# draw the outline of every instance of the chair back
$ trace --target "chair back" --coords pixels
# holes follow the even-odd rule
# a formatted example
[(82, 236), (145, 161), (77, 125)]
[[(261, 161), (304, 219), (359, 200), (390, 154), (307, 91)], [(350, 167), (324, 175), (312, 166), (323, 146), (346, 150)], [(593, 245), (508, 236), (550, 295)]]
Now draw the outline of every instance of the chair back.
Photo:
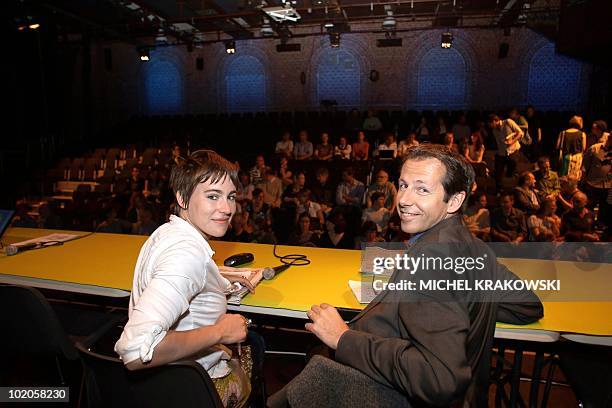
[(120, 359), (95, 353), (82, 344), (76, 344), (80, 353), (85, 367), (88, 402), (89, 408), (100, 407), (145, 407), (149, 408), (162, 407), (179, 407), (183, 408), (196, 407), (223, 407), (214, 385), (207, 372), (197, 363), (193, 361), (181, 361), (158, 367), (133, 371), (127, 370)]
[(78, 353), (74, 346), (67, 336), (54, 311), (48, 302), (40, 292), (34, 288), (8, 285), (0, 285), (0, 325), (4, 333), (11, 334), (0, 336), (0, 353), (35, 353), (60, 355), (70, 360), (78, 360)]

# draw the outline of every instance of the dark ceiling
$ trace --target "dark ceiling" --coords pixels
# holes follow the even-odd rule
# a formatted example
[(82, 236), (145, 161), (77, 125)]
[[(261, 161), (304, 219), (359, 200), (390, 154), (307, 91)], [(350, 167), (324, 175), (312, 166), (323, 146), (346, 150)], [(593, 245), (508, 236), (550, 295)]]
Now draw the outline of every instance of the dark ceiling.
[(284, 6), (283, 0), (51, 0), (46, 1), (24, 0), (9, 2), (13, 18), (22, 18), (27, 15), (55, 24), (59, 35), (79, 34), (87, 31), (97, 37), (143, 43), (163, 33), (169, 43), (210, 42), (230, 36), (237, 39), (263, 38), (262, 26), (270, 27), (269, 37), (284, 37), (310, 35), (318, 30), (323, 33), (325, 23), (334, 23), (338, 30), (348, 31), (358, 23), (368, 31), (382, 31), (382, 21), (391, 14), (397, 22), (395, 32), (434, 27), (508, 27), (526, 24), (550, 36), (554, 36), (559, 15), (559, 0), (401, 0), (397, 1), (331, 0), (306, 0), (288, 1), (289, 5), (298, 12), (301, 17), (297, 22), (276, 22), (266, 17), (265, 8)]

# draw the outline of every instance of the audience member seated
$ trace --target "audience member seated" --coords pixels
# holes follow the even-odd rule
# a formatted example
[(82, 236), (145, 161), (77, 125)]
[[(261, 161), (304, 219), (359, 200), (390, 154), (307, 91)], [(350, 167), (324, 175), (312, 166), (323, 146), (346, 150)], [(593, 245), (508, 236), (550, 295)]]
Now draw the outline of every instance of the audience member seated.
[(150, 197), (157, 198), (163, 195), (164, 192), (168, 189), (167, 184), (167, 176), (162, 175), (161, 171), (158, 167), (153, 167), (149, 172), (145, 181), (144, 193), (147, 198)]
[(331, 214), (329, 219), (326, 221), (325, 228), (320, 240), (320, 247), (339, 249), (354, 249), (354, 236), (347, 229), (347, 222), (345, 216), (342, 211), (337, 210)]
[(390, 182), (388, 173), (384, 169), (380, 169), (376, 175), (376, 181), (369, 186), (368, 187), (366, 195), (367, 200), (366, 201), (367, 207), (371, 207), (373, 204), (373, 200), (372, 195), (377, 192), (382, 193), (384, 198), (384, 207), (391, 211), (393, 211), (395, 204), (395, 199), (397, 194), (397, 190), (394, 183)]
[[(375, 156), (382, 158), (397, 158), (397, 143), (395, 142), (393, 133), (387, 133), (384, 138), (384, 142), (378, 146), (378, 149), (374, 152)], [(387, 156), (380, 152), (384, 152), (388, 151), (392, 152)]]
[(551, 170), (550, 160), (547, 156), (543, 156), (538, 159), (538, 169), (535, 173), (536, 181), (536, 188), (538, 191), (540, 200), (549, 199), (556, 199), (560, 192), (560, 181), (557, 173)]
[(382, 232), (387, 228), (388, 221), (391, 216), (392, 212), (387, 208), (385, 208), (385, 195), (381, 192), (375, 191), (369, 198), (371, 201), (371, 206), (363, 211), (362, 219), (362, 223), (370, 221), (370, 222), (374, 222), (378, 229), (378, 232)]
[(307, 213), (302, 213), (298, 220), (297, 227), (290, 235), (288, 241), (288, 245), (309, 246), (318, 246), (319, 239), (319, 235), (316, 231), (311, 231), (310, 224), (311, 226), (311, 219)]
[(264, 176), (266, 168), (265, 159), (263, 155), (260, 154), (256, 156), (255, 165), (249, 170), (250, 181), (253, 185), (257, 186), (264, 182)]
[(442, 144), (444, 146), (450, 151), (454, 153), (459, 154), (459, 147), (454, 142), (454, 135), (451, 133), (447, 133), (444, 137)]
[(291, 135), (289, 131), (284, 131), (281, 137), (281, 140), (276, 143), (275, 150), (275, 154), (279, 157), (284, 157), (288, 159), (293, 157), (294, 148), (294, 144), (291, 139)]
[(137, 222), (133, 223), (131, 230), (132, 234), (141, 235), (150, 235), (160, 226), (155, 220), (154, 214), (154, 210), (151, 205), (144, 205), (138, 212), (138, 216)]
[(467, 124), (466, 115), (462, 113), (459, 117), (457, 123), (454, 124), (451, 131), (454, 136), (455, 141), (458, 145), (464, 142), (468, 142), (470, 138), (471, 132), (470, 126)]
[(60, 217), (55, 213), (55, 206), (52, 202), (44, 201), (39, 204), (38, 211), (39, 215), (37, 223), (38, 228), (51, 229), (62, 229), (62, 221)]
[(582, 175), (581, 172), (583, 157), (583, 153), (586, 149), (586, 134), (582, 131), (583, 125), (583, 119), (579, 116), (573, 116), (569, 122), (569, 127), (561, 132), (557, 138), (556, 149), (560, 150), (560, 157), (561, 157), (558, 174), (561, 176), (569, 175), (580, 179)]
[(307, 160), (312, 158), (314, 152), (313, 145), (308, 139), (308, 133), (305, 129), (299, 132), (299, 141), (294, 144), (294, 160)]
[(273, 207), (280, 207), (281, 203), (281, 198), (284, 188), (281, 180), (276, 176), (276, 172), (272, 169), (270, 167), (266, 167), (264, 174), (265, 179), (263, 183), (257, 186), (264, 191), (264, 202), (269, 205)]
[(127, 185), (129, 186), (129, 191), (134, 192), (143, 192), (145, 185), (145, 180), (140, 177), (140, 168), (137, 166), (133, 166), (130, 172), (130, 176), (127, 181)]
[(437, 118), (437, 123), (433, 131), (431, 143), (440, 143), (444, 138), (444, 137), (449, 130), (446, 123), (445, 118), (441, 115), (440, 114)]
[(334, 149), (334, 154), (335, 158), (343, 160), (347, 160), (351, 159), (352, 152), (352, 148), (350, 144), (348, 144), (347, 139), (345, 136), (341, 136), (338, 144)]
[(565, 176), (560, 178), (560, 194), (556, 197), (561, 207), (557, 209), (560, 214), (565, 213), (573, 208), (573, 199), (575, 195), (582, 192), (578, 188), (578, 179), (572, 176)]
[(182, 150), (180, 146), (176, 144), (172, 146), (171, 156), (169, 160), (165, 165), (166, 168), (171, 168), (182, 163), (183, 159), (182, 156)]
[(327, 213), (334, 206), (335, 193), (335, 189), (329, 182), (329, 171), (326, 167), (321, 167), (316, 170), (316, 180), (310, 187), (312, 200), (320, 204), (324, 213)]
[(519, 185), (513, 189), (514, 197), (514, 204), (516, 208), (524, 212), (528, 216), (536, 213), (540, 209), (540, 204), (538, 198), (538, 192), (535, 188), (536, 180), (534, 174), (528, 171), (524, 171), (520, 176), (518, 181)]
[(547, 241), (549, 242), (559, 240), (561, 225), (561, 220), (555, 213), (557, 209), (555, 198), (547, 198), (542, 203), (540, 210), (536, 214), (528, 216), (527, 223), (529, 230), (529, 241)]
[(426, 117), (425, 116), (421, 116), (419, 125), (418, 126), (415, 130), (416, 136), (417, 134), (417, 139), (420, 143), (425, 142), (437, 142), (431, 139), (431, 133), (428, 126)]
[(369, 156), (369, 144), (367, 140), (363, 131), (359, 131), (357, 134), (357, 141), (353, 143), (352, 148), (352, 158), (355, 160), (368, 160)]
[(317, 229), (321, 229), (325, 221), (324, 216), (321, 205), (311, 200), (311, 190), (305, 188), (300, 191), (298, 195), (299, 203), (296, 213), (296, 224), (299, 217), (303, 214), (308, 214), (311, 220), (311, 228), (316, 230)]
[(329, 134), (324, 131), (321, 135), (321, 143), (317, 144), (314, 153), (314, 159), (325, 161), (331, 160), (334, 155), (334, 146), (329, 143)]
[(385, 242), (381, 235), (377, 225), (372, 221), (365, 221), (362, 226), (360, 234), (355, 238), (355, 249), (362, 249), (365, 245), (374, 243)]
[(253, 238), (251, 233), (248, 232), (245, 228), (245, 218), (242, 213), (236, 213), (232, 219), (231, 227), (226, 234), (223, 239), (227, 241), (234, 242), (238, 242), (247, 243), (252, 242)]
[(255, 188), (255, 186), (251, 183), (249, 174), (243, 171), (239, 171), (239, 181), (238, 186), (235, 187), (237, 192), (236, 197), (237, 202), (241, 202), (245, 200), (252, 200), (252, 193)]
[(491, 214), (491, 240), (498, 242), (506, 242), (519, 243), (525, 240), (527, 236), (527, 231), (526, 220), (523, 212), (513, 207), (514, 201), (512, 194), (506, 192), (501, 195), (500, 200), (500, 207), (494, 209)]
[(480, 133), (478, 132), (473, 132), (470, 137), (470, 142), (466, 153), (464, 156), (468, 162), (473, 163), (482, 163), (485, 150), (484, 142)]
[(595, 233), (594, 226), (594, 217), (592, 212), (586, 207), (587, 203), (587, 195), (581, 192), (577, 192), (572, 199), (573, 208), (562, 216), (561, 233), (565, 238), (565, 241), (577, 242), (588, 241), (592, 242), (599, 241), (599, 236)]
[(305, 173), (300, 171), (295, 174), (292, 184), (285, 189), (282, 196), (282, 202), (281, 206), (287, 209), (296, 210), (299, 204), (299, 200), (298, 195), (305, 187), (306, 180)]
[(349, 167), (344, 169), (342, 172), (342, 181), (338, 186), (336, 192), (336, 203), (339, 205), (349, 205), (357, 207), (361, 206), (365, 189), (364, 184), (355, 178), (353, 169)]
[(371, 133), (375, 133), (381, 131), (383, 126), (381, 121), (376, 115), (374, 110), (370, 109), (367, 113), (367, 116), (363, 123), (362, 128), (366, 131)]
[(464, 221), (467, 227), (474, 236), (483, 240), (484, 241), (489, 241), (489, 236), (491, 228), (490, 218), (490, 214), (487, 208), (487, 195), (483, 192), (478, 193), (470, 196), (471, 203), (467, 208), (463, 215)]
[(416, 133), (414, 132), (409, 132), (404, 140), (400, 141), (398, 148), (397, 156), (401, 158), (403, 157), (406, 152), (410, 147), (417, 146), (419, 145), (419, 143), (416, 139)]
[(252, 202), (245, 205), (246, 210), (250, 215), (253, 240), (260, 243), (273, 243), (274, 241), (273, 234), (271, 228), (272, 223), (271, 216), (271, 206), (264, 202), (264, 194), (262, 190), (256, 187), (253, 191), (253, 197)]
[(126, 218), (129, 222), (133, 223), (137, 222), (139, 217), (139, 213), (144, 207), (147, 203), (146, 199), (142, 192), (134, 191), (130, 196), (129, 205), (126, 212)]
[(280, 161), (279, 170), (279, 176), (282, 182), (284, 188), (285, 188), (293, 183), (293, 173), (288, 168), (288, 159), (283, 157)]
[(98, 226), (95, 231), (106, 233), (113, 233), (120, 234), (125, 233), (132, 230), (131, 229), (132, 224), (127, 221), (117, 218), (118, 213), (115, 205), (109, 205), (104, 211), (103, 215), (104, 219)]
[(353, 133), (361, 129), (362, 129), (363, 120), (361, 114), (357, 109), (353, 108), (348, 114), (344, 125), (344, 129), (349, 132)]

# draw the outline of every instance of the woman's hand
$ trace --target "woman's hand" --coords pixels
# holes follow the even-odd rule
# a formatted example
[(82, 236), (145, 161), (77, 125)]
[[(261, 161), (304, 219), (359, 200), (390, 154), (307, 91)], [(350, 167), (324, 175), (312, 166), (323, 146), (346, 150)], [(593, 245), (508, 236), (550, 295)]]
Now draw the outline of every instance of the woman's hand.
[(246, 339), (248, 326), (248, 320), (244, 317), (238, 314), (224, 314), (217, 320), (216, 325), (221, 333), (220, 344), (231, 344), (241, 342)]
[[(250, 280), (257, 273), (251, 269), (253, 268), (235, 268), (218, 266), (219, 270), (222, 276), (232, 283), (239, 283), (243, 286), (248, 288), (251, 293), (255, 293), (255, 288)], [(247, 278), (235, 274), (235, 272), (245, 272), (241, 275), (246, 275), (249, 277)], [(224, 274), (224, 272), (233, 272), (228, 274)]]

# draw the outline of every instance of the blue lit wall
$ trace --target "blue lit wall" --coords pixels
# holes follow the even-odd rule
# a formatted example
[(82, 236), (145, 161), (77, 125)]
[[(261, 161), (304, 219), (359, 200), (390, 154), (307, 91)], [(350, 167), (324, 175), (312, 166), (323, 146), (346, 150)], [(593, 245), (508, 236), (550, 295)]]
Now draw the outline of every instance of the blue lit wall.
[(566, 56), (555, 54), (555, 44), (551, 42), (545, 45), (534, 54), (530, 62), (528, 84), (528, 103), (540, 109), (548, 109), (571, 110), (575, 109), (579, 103), (580, 82), (582, 63)]
[(148, 110), (149, 114), (170, 114), (181, 113), (183, 106), (183, 89), (181, 76), (175, 63), (167, 59), (161, 58), (153, 51), (151, 54), (151, 61), (146, 63), (145, 74), (145, 91)]
[(465, 108), (466, 100), (466, 64), (462, 55), (455, 48), (443, 49), (439, 46), (432, 49), (425, 54), (418, 66), (418, 84), (416, 105), (421, 109), (439, 109), (437, 108), (461, 109)]
[(351, 107), (360, 105), (360, 75), (361, 71), (359, 63), (352, 53), (346, 51), (341, 48), (335, 49), (329, 48), (320, 58), (316, 76), (317, 88), (317, 102), (324, 100), (335, 100), (339, 107)]
[(267, 107), (266, 92), (266, 80), (264, 67), (257, 58), (249, 55), (233, 55), (225, 74), (227, 110), (231, 112), (252, 112), (265, 111)]

